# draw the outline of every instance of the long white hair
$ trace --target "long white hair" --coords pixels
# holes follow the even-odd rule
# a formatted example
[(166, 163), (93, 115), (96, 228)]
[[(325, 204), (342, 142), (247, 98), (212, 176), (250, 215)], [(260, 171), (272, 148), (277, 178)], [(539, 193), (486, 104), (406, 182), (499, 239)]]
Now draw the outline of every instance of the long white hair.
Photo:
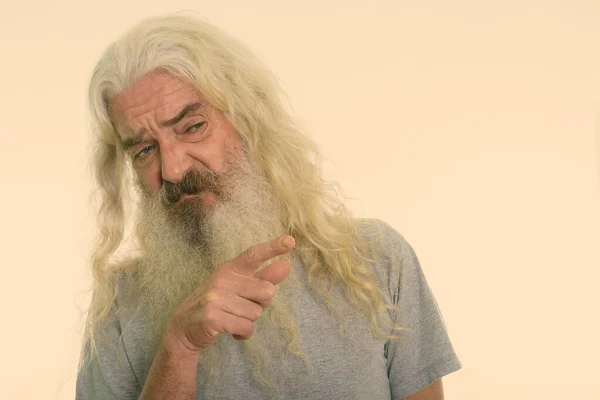
[(340, 287), (351, 303), (368, 318), (374, 335), (387, 336), (394, 325), (389, 317), (390, 306), (384, 302), (372, 271), (367, 265), (373, 255), (359, 235), (356, 221), (344, 204), (337, 186), (322, 179), (321, 156), (316, 145), (297, 124), (286, 109), (286, 100), (276, 78), (245, 45), (212, 26), (186, 14), (179, 13), (145, 19), (108, 46), (94, 70), (89, 87), (89, 105), (94, 141), (92, 166), (99, 194), (98, 226), (100, 235), (92, 256), (94, 290), (86, 324), (85, 341), (94, 350), (96, 328), (108, 315), (116, 296), (116, 277), (123, 268), (135, 268), (134, 264), (112, 262), (112, 257), (123, 241), (126, 223), (125, 208), (132, 184), (128, 171), (128, 163), (108, 111), (108, 105), (111, 98), (153, 71), (163, 71), (194, 84), (207, 101), (226, 115), (265, 173), (275, 192), (285, 216), (286, 229), (296, 240), (296, 249), (307, 269), (310, 286), (321, 295), (332, 312), (337, 311), (329, 303), (332, 288)]

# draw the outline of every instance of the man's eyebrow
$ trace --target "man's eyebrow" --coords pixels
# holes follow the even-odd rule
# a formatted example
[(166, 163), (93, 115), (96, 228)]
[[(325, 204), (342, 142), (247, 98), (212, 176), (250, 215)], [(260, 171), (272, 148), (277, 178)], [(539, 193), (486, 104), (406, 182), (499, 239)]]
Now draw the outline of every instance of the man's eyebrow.
[(188, 113), (193, 111), (200, 107), (202, 103), (198, 102), (193, 102), (195, 103), (190, 103), (185, 106), (179, 113), (178, 115), (173, 118), (166, 121), (160, 122), (161, 127), (167, 127), (172, 126), (176, 124), (182, 120)]
[[(161, 127), (167, 127), (172, 126), (176, 124), (182, 120), (187, 114), (197, 109), (202, 106), (202, 102), (194, 102), (186, 105), (182, 109), (175, 117), (165, 121), (159, 123)], [(146, 128), (142, 128), (142, 129), (132, 137), (122, 140), (122, 145), (125, 150), (127, 150), (136, 145), (142, 142), (143, 136), (146, 132)]]
[(122, 147), (126, 150), (128, 150), (133, 147), (142, 142), (142, 135), (138, 134), (134, 136), (123, 140), (121, 142)]

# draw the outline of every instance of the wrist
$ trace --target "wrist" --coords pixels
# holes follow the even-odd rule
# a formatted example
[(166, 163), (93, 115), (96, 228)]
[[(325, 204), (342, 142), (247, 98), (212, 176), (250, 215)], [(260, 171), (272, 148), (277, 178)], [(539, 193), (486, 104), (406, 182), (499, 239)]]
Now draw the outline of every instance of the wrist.
[(183, 338), (178, 334), (168, 327), (165, 336), (162, 343), (163, 351), (170, 355), (177, 357), (179, 359), (197, 359), (199, 355), (200, 350), (193, 347), (188, 341)]

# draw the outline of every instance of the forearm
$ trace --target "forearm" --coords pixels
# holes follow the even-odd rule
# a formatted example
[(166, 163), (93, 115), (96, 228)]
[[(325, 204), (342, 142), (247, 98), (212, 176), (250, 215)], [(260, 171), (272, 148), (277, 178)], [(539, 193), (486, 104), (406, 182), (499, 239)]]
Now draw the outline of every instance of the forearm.
[(193, 352), (186, 348), (178, 341), (173, 339), (165, 338), (162, 345), (158, 350), (151, 365), (140, 399), (145, 400), (171, 399), (176, 400), (191, 400), (195, 399), (196, 391), (197, 367), (199, 356), (199, 352)]

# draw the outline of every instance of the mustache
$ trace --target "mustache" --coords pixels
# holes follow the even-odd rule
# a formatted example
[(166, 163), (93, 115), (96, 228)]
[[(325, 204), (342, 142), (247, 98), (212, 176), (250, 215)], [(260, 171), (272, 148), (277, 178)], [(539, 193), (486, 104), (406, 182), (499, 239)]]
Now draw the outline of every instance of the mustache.
[(220, 197), (222, 190), (222, 177), (218, 174), (210, 170), (202, 171), (193, 169), (187, 172), (179, 183), (164, 182), (159, 195), (163, 204), (168, 207), (175, 205), (184, 195), (195, 195), (205, 191), (209, 191)]

